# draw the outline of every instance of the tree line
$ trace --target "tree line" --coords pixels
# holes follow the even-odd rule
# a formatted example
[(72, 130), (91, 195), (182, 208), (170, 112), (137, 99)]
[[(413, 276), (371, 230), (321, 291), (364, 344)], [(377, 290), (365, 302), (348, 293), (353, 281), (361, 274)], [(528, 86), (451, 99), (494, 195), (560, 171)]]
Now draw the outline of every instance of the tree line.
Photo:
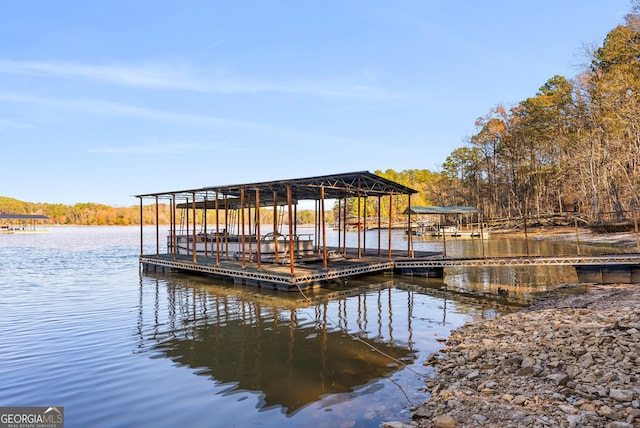
[[(38, 214), (50, 217), (50, 224), (69, 225), (138, 225), (140, 221), (140, 206), (122, 207), (116, 207), (95, 203), (79, 203), (72, 205), (27, 202), (4, 196), (0, 196), (0, 213), (7, 214)], [(143, 209), (143, 224), (155, 224), (155, 207), (146, 205)], [(159, 217), (162, 223), (169, 224), (169, 210), (168, 206), (159, 205)]]
[(604, 220), (629, 220), (640, 206), (640, 3), (635, 0), (623, 23), (608, 33), (601, 46), (590, 48), (585, 52), (586, 62), (581, 71), (572, 79), (557, 75), (550, 78), (536, 94), (510, 107), (498, 105), (476, 121), (477, 132), (469, 138), (465, 145), (452, 152), (442, 166), (438, 199), (440, 204), (479, 206), (488, 218), (523, 216), (539, 217), (551, 213), (577, 212), (591, 222), (598, 223)]
[[(72, 205), (27, 202), (4, 196), (0, 196), (0, 214), (34, 214), (45, 215), (50, 218), (49, 224), (60, 225), (96, 225), (100, 226), (117, 225), (139, 225), (141, 216), (139, 204), (128, 207), (116, 207), (95, 203), (79, 203)], [(155, 204), (142, 206), (142, 221), (144, 225), (156, 225), (156, 214), (158, 215), (158, 224), (169, 225), (171, 216), (169, 204), (160, 203), (156, 209)], [(301, 224), (314, 224), (315, 212), (311, 210), (299, 210), (297, 214), (297, 221)], [(332, 212), (327, 212), (326, 221), (333, 221)], [(265, 214), (263, 218), (270, 218)]]

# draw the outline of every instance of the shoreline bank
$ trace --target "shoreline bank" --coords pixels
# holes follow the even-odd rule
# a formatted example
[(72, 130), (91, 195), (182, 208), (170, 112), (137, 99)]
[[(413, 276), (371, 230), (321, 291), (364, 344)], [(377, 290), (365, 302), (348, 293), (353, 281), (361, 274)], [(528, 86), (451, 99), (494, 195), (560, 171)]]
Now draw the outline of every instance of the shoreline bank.
[[(427, 391), (431, 396), (413, 410), (413, 419), (410, 424), (391, 422), (389, 428), (416, 427), (424, 428), (473, 427), (621, 427), (640, 427), (640, 284), (577, 285), (560, 285), (550, 292), (547, 298), (519, 311), (488, 320), (474, 320), (453, 331), (441, 350), (430, 355), (424, 364), (433, 367), (435, 375), (427, 380)], [(559, 240), (627, 250), (640, 247), (636, 232), (594, 233), (590, 230), (565, 227), (541, 227), (529, 229), (527, 240)], [(522, 230), (501, 230), (493, 235), (497, 238), (526, 238)]]
[(511, 229), (493, 230), (491, 233), (493, 238), (515, 238), (535, 240), (556, 240), (579, 243), (580, 245), (595, 246), (624, 249), (640, 248), (640, 235), (630, 231), (625, 232), (603, 233), (598, 233), (586, 228), (575, 228), (567, 226), (539, 226), (541, 227), (531, 227), (526, 235), (522, 229)]
[(526, 309), (493, 319), (472, 321), (453, 331), (442, 349), (429, 357), (425, 364), (433, 367), (436, 374), (426, 382), (431, 397), (414, 411), (412, 426), (425, 427), (473, 427), (492, 426), (515, 427), (527, 426), (534, 427), (567, 426), (640, 427), (640, 285), (592, 285), (583, 293), (558, 295), (542, 301)]

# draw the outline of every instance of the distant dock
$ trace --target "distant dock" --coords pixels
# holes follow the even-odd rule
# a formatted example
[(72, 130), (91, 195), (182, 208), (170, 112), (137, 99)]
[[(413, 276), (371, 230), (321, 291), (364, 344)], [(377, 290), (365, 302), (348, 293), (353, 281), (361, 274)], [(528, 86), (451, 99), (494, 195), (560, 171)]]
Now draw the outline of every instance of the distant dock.
[(41, 215), (13, 214), (0, 214), (0, 234), (32, 233), (44, 233), (48, 232), (48, 224), (50, 220), (49, 216)]

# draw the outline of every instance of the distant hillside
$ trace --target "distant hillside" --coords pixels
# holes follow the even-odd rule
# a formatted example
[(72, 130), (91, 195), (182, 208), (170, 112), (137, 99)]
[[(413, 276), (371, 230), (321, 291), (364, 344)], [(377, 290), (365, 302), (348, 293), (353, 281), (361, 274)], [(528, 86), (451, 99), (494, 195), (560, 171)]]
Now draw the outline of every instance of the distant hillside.
[[(50, 224), (69, 225), (138, 225), (140, 216), (139, 206), (123, 207), (113, 207), (101, 204), (91, 203), (78, 203), (71, 206), (60, 204), (38, 203), (26, 202), (0, 195), (0, 213), (9, 214), (36, 214), (45, 215), (51, 218)], [(152, 225), (156, 223), (155, 217), (156, 213), (155, 205), (144, 205), (143, 210), (143, 221), (145, 225)], [(159, 224), (170, 224), (170, 210), (169, 205), (159, 204), (158, 208)], [(314, 213), (310, 210), (301, 210), (297, 212), (298, 223), (309, 224), (314, 222)], [(327, 214), (327, 221), (332, 221), (332, 213), (330, 210)]]
[[(0, 213), (9, 214), (38, 214), (45, 215), (51, 218), (51, 224), (72, 225), (135, 225), (139, 224), (140, 215), (138, 206), (124, 207), (112, 207), (107, 205), (92, 203), (79, 203), (72, 205), (27, 202), (4, 196), (0, 196)], [(155, 207), (145, 205), (143, 213), (144, 224), (155, 224)], [(169, 224), (169, 205), (159, 205), (160, 224)]]

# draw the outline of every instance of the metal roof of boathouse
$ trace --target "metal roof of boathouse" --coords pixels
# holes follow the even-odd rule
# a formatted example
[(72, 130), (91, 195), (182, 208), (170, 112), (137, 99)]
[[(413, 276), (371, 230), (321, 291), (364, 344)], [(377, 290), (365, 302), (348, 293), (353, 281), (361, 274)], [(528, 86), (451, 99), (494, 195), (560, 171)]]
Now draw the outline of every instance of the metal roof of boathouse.
[[(320, 199), (320, 188), (324, 188), (324, 198), (329, 199), (337, 199), (347, 197), (367, 197), (400, 194), (408, 195), (417, 193), (416, 190), (366, 171), (362, 171), (310, 177), (240, 184), (203, 187), (194, 189), (178, 190), (135, 195), (138, 198), (160, 198), (183, 197), (188, 198), (195, 194), (196, 198), (215, 197), (216, 191), (219, 196), (238, 197), (242, 191), (274, 192), (280, 197), (286, 197), (288, 188), (290, 185), (292, 198), (296, 200), (315, 200)], [(270, 196), (267, 192), (264, 196)]]
[(50, 217), (43, 215), (37, 215), (15, 214), (6, 214), (0, 213), (0, 219), (9, 220), (50, 220)]

